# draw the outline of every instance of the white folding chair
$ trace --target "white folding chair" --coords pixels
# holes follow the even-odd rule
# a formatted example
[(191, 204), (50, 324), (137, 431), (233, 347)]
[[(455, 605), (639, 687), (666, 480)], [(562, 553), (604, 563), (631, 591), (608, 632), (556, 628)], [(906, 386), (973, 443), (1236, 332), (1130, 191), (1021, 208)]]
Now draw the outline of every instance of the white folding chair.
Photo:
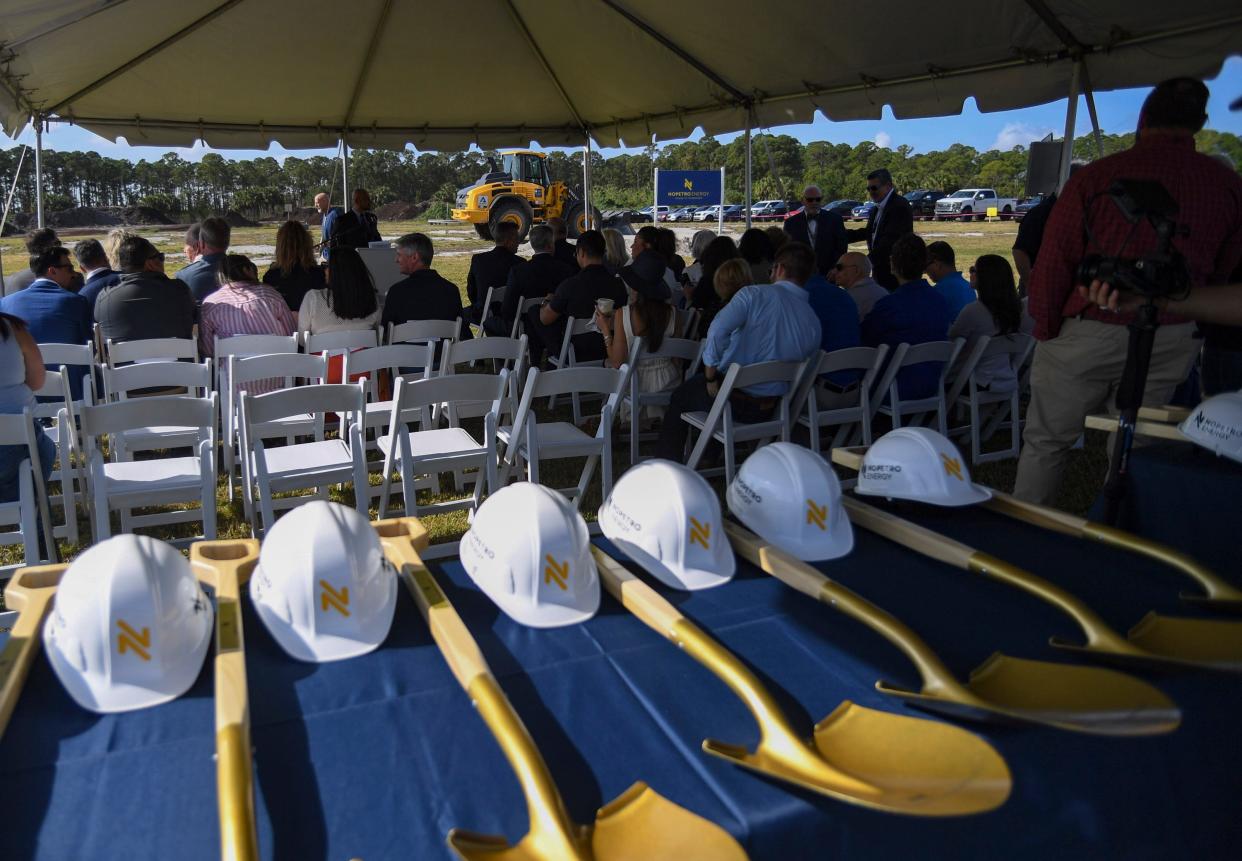
[[(501, 418), (512, 412), (520, 395), (519, 384), (524, 375), (528, 355), (526, 334), (518, 338), (494, 337), (457, 342), (447, 346), (441, 362), (440, 376), (456, 375), (462, 366), (474, 367), (480, 362), (490, 363), (493, 374), (506, 369), (509, 373), (509, 393), (502, 408)], [(462, 418), (483, 416), (490, 408), (490, 403), (480, 401), (474, 404), (458, 401), (444, 405), (450, 413), (450, 422)]]
[[(580, 504), (598, 462), (602, 461), (603, 496), (610, 494), (612, 483), (612, 426), (617, 404), (628, 383), (629, 364), (619, 369), (581, 367), (542, 372), (535, 368), (530, 369), (513, 425), (499, 427), (497, 437), (506, 445), (501, 484), (506, 483), (512, 469), (525, 463), (528, 480), (537, 483), (539, 479), (540, 460), (580, 457), (588, 458), (576, 487), (563, 489), (576, 505)], [(584, 394), (602, 395), (605, 399), (601, 409), (598, 427), (594, 435), (588, 435), (575, 424), (567, 422), (537, 422), (532, 405), (535, 399), (560, 394)]]
[[(549, 356), (547, 360), (552, 369), (559, 369), (573, 367), (604, 367), (604, 359), (578, 361), (573, 343), (574, 337), (593, 332), (598, 333), (593, 318), (576, 319), (572, 316), (567, 318), (561, 346), (557, 356)], [(582, 420), (580, 398), (579, 393), (572, 393), (571, 398), (574, 424), (579, 424)], [(548, 400), (548, 409), (555, 409), (557, 396), (551, 395)]]
[[(169, 361), (153, 361), (127, 365), (109, 370), (106, 376), (108, 387), (105, 392), (105, 402), (109, 403), (130, 400), (138, 392), (156, 390), (206, 399), (213, 390), (212, 359), (207, 359), (200, 363)], [(197, 445), (198, 433), (196, 428), (156, 425), (151, 427), (134, 428), (113, 434), (111, 438), (111, 461), (118, 462), (133, 460), (133, 451), (164, 449), (169, 450)]]
[[(948, 431), (946, 400), (946, 381), (957, 357), (965, 343), (964, 337), (951, 341), (928, 342), (912, 345), (900, 345), (908, 347), (904, 352), (894, 356), (890, 363), (893, 372), (888, 389), (888, 403), (878, 403), (878, 412), (890, 416), (894, 428), (902, 427), (905, 420), (910, 419), (906, 424), (921, 425), (929, 413), (934, 413), (940, 434), (947, 435)], [(916, 365), (931, 362), (941, 363), (934, 393), (924, 398), (903, 400), (900, 395), (899, 379), (903, 370)]]
[[(355, 504), (360, 513), (367, 517), (369, 497), (367, 472), (358, 419), (363, 414), (364, 392), (362, 384), (323, 384), (280, 390), (256, 396), (242, 390), (240, 397), (243, 479), (243, 497), (250, 499), (249, 509), (252, 532), (256, 537), (272, 527), (276, 510), (290, 508), (314, 498), (327, 499), (329, 485), (351, 483), (355, 488)], [(348, 415), (338, 438), (325, 440), (320, 423), (314, 441), (267, 447), (263, 440), (285, 435), (274, 423), (284, 418), (311, 413), (319, 420), (329, 411)], [(276, 498), (274, 494), (315, 488), (315, 495)], [(254, 515), (257, 506), (262, 520), (257, 524)], [(253, 504), (256, 492), (258, 505)]]
[[(820, 454), (822, 430), (827, 427), (837, 428), (828, 450), (847, 443), (853, 437), (859, 437), (866, 446), (872, 443), (871, 423), (874, 388), (889, 350), (888, 344), (877, 347), (855, 347), (820, 353), (814, 367), (804, 375), (791, 407), (791, 412), (798, 425), (808, 428), (811, 450)], [(847, 370), (862, 372), (858, 382), (848, 390), (836, 392), (821, 378), (823, 374)]]
[(32, 414), (37, 424), (34, 432), (46, 435), (56, 444), (57, 459), (46, 483), (57, 482), (61, 488), (59, 493), (51, 493), (50, 487), (45, 484), (49, 508), (59, 508), (63, 523), (52, 525), (54, 535), (76, 545), (79, 539), (76, 502), (78, 494), (86, 495), (85, 474), (77, 462), (81, 459), (80, 439), (77, 424), (75, 404), (93, 403), (93, 397), (88, 387), (93, 385), (91, 375), (83, 379), (84, 399), (76, 402), (72, 398), (68, 366), (62, 365), (56, 372), (46, 371), (44, 386), (33, 393), (42, 400), (33, 408)]
[(344, 330), (315, 334), (305, 331), (301, 333), (305, 353), (338, 353), (379, 346), (379, 332), (373, 328), (363, 328), (355, 330)]
[(675, 316), (675, 332), (677, 337), (685, 339), (695, 339), (699, 318), (699, 310), (692, 307), (683, 309), (677, 308), (672, 309)]
[[(782, 441), (789, 441), (791, 430), (790, 405), (797, 388), (800, 377), (809, 363), (816, 359), (785, 362), (777, 361), (757, 363), (743, 366), (735, 363), (729, 367), (710, 410), (683, 413), (680, 418), (700, 432), (686, 464), (696, 470), (710, 441), (714, 439), (723, 445), (725, 456), (724, 473), (727, 481), (731, 482), (735, 471), (735, 447), (738, 442), (757, 441), (761, 444), (778, 435)], [(734, 418), (730, 397), (735, 390), (768, 383), (777, 383), (786, 385), (785, 393), (779, 396), (772, 419), (751, 423), (738, 422)], [(705, 472), (717, 473), (716, 469)]]
[(107, 339), (104, 350), (105, 378), (107, 369), (119, 367), (126, 364), (153, 361), (168, 361), (187, 360), (198, 363), (199, 356), (197, 339), (169, 338), (153, 338), (118, 342), (112, 339)]
[[(1034, 337), (1023, 333), (1014, 333), (1010, 335), (979, 339), (984, 345), (965, 382), (965, 395), (958, 388), (954, 403), (968, 411), (972, 464), (1019, 457), (1021, 438), (1020, 406), (1022, 390), (1020, 384), (1016, 383), (1013, 389), (1007, 392), (991, 391), (980, 386), (977, 379), (979, 367), (986, 359), (1005, 356), (1017, 382), (1036, 345)], [(1010, 444), (1007, 448), (986, 453), (982, 452), (982, 442), (991, 438), (1001, 427), (1002, 423), (1008, 424), (1010, 432)], [(967, 429), (955, 429), (956, 433)]]
[(530, 297), (524, 299), (519, 303), (516, 315), (512, 326), (511, 337), (515, 338), (524, 333), (524, 318), (529, 310), (534, 307), (539, 307), (544, 301), (543, 297)]
[[(444, 344), (453, 343), (459, 339), (462, 325), (461, 317), (451, 321), (437, 320), (428, 320), (410, 321), (400, 324), (388, 324), (384, 341), (385, 345), (408, 343), (424, 344), (429, 343), (435, 345), (435, 354), (441, 354)], [(430, 376), (438, 372), (438, 367), (433, 367)]]
[(489, 287), (480, 314), (479, 324), (472, 324), (471, 328), (476, 332), (476, 336), (480, 338), (488, 337), (484, 324), (489, 317), (495, 316), (492, 312), (493, 304), (503, 302), (508, 288), (504, 285)]
[[(630, 376), (628, 389), (622, 400), (630, 405), (630, 465), (639, 463), (642, 459), (640, 453), (640, 442), (644, 439), (640, 427), (643, 408), (647, 406), (668, 406), (673, 390), (643, 391), (638, 363), (647, 358), (668, 358), (684, 362), (683, 381), (698, 372), (705, 342), (690, 339), (666, 337), (657, 351), (647, 351), (644, 337), (635, 337), (630, 347), (628, 363), (634, 371)], [(647, 438), (654, 438), (655, 434), (649, 434)]]
[[(217, 395), (213, 392), (209, 398), (174, 396), (136, 398), (114, 403), (82, 407), (81, 424), (88, 462), (92, 500), (90, 511), (95, 542), (101, 541), (111, 536), (110, 511), (120, 510), (120, 531), (127, 534), (135, 529), (201, 520), (203, 524), (203, 537), (211, 541), (216, 536), (216, 471), (214, 451), (217, 404)], [(106, 462), (98, 445), (99, 438), (155, 426), (197, 430), (194, 456), (152, 458), (120, 462)], [(200, 502), (200, 508), (139, 515), (132, 514), (132, 509), (195, 502)], [(185, 544), (198, 539), (185, 537), (172, 543)]]
[[(0, 532), (0, 545), (22, 544), (24, 553), (24, 562), (3, 567), (0, 571), (5, 578), (24, 565), (35, 565), (45, 561), (55, 563), (59, 561), (50, 515), (47, 492), (43, 480), (36, 436), (33, 411), (28, 408), (21, 414), (0, 414), (0, 445), (25, 446), (27, 454), (18, 467), (18, 498), (11, 502), (0, 503), (0, 525), (19, 527), (15, 530)], [(40, 550), (39, 525), (41, 521), (46, 554)]]
[[(485, 483), (489, 493), (498, 488), (496, 434), (501, 406), (508, 387), (509, 371), (503, 370), (497, 375), (467, 374), (412, 381), (402, 378), (397, 379), (389, 422), (389, 433), (379, 438), (379, 447), (385, 456), (379, 506), (379, 518), (387, 516), (394, 470), (399, 472), (406, 515), (411, 516), (468, 508), (473, 512), (481, 500)], [(455, 476), (470, 468), (478, 469), (473, 496), (463, 500), (453, 500), (420, 507), (417, 502), (416, 476), (427, 475), (435, 479), (444, 472), (453, 472)], [(490, 401), (491, 407), (484, 416), (483, 441), (479, 441), (450, 418), (449, 427), (435, 427), (432, 411), (436, 405), (457, 402)], [(418, 423), (419, 430), (409, 430), (410, 423)]]
[[(392, 391), (398, 378), (410, 380), (429, 378), (432, 374), (435, 348), (434, 343), (401, 343), (358, 350), (344, 355), (343, 379), (362, 375), (366, 393), (365, 415), (362, 425), (364, 441), (368, 430), (381, 431), (387, 427), (392, 405)], [(383, 397), (383, 373), (387, 374), (390, 390), (388, 398)]]
[(214, 339), (213, 352), (217, 376), (216, 389), (223, 395), (227, 387), (229, 364), (228, 359), (233, 356), (242, 357), (251, 357), (260, 355), (294, 353), (299, 352), (300, 337), (296, 333), (288, 336), (278, 335), (238, 335)]
[[(240, 394), (256, 381), (263, 381), (265, 388), (289, 389), (301, 384), (320, 384), (326, 381), (328, 370), (327, 356), (285, 352), (273, 354), (250, 356), (230, 355), (227, 360), (230, 368), (225, 376), (234, 383), (225, 387), (224, 394), (222, 446), (228, 497), (232, 501), (234, 475), (241, 447), (240, 432)], [(264, 428), (265, 438), (282, 437), (291, 445), (298, 436), (323, 435), (323, 417), (308, 412), (280, 417)], [(242, 495), (247, 518), (251, 519), (250, 499)]]
[(99, 363), (93, 344), (77, 344), (47, 343), (38, 345), (46, 367), (50, 370), (65, 367), (70, 369), (85, 368), (86, 372), (82, 381), (82, 397), (72, 399), (75, 413), (84, 403), (93, 403), (99, 381)]

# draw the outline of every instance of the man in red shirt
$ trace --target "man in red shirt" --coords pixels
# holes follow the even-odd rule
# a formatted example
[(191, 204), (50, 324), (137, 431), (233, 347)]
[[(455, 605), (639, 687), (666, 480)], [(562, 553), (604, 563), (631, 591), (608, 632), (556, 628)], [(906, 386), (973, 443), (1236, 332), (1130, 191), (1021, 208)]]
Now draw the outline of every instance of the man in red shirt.
[[(1205, 124), (1208, 89), (1198, 79), (1178, 78), (1159, 84), (1144, 102), (1135, 144), (1131, 149), (1100, 160), (1078, 171), (1066, 184), (1051, 215), (1029, 288), (1029, 311), (1035, 321), (1036, 349), (1031, 379), (1032, 393), (1014, 493), (1025, 500), (1046, 504), (1053, 502), (1070, 448), (1082, 432), (1086, 415), (1114, 408), (1113, 402), (1125, 362), (1132, 314), (1111, 312), (1089, 304), (1076, 290), (1076, 267), (1088, 253), (1136, 258), (1154, 251), (1158, 240), (1146, 220), (1133, 229), (1105, 192), (1118, 178), (1161, 182), (1180, 207), (1176, 220), (1186, 231), (1173, 242), (1186, 258), (1192, 285), (1223, 283), (1242, 259), (1242, 177), (1212, 158), (1196, 152), (1193, 135)], [(1167, 312), (1160, 316), (1143, 403), (1163, 404), (1186, 377), (1199, 347), (1193, 322)]]

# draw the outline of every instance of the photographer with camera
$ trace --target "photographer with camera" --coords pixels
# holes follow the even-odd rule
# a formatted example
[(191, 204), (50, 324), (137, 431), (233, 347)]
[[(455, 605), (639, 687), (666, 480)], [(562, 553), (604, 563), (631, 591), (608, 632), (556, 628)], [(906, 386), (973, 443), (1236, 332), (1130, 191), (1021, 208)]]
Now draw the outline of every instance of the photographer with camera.
[[(1181, 296), (1200, 285), (1223, 283), (1242, 259), (1242, 178), (1215, 160), (1195, 151), (1193, 135), (1206, 123), (1207, 87), (1197, 79), (1177, 78), (1159, 84), (1144, 101), (1134, 147), (1082, 168), (1067, 182), (1052, 213), (1029, 288), (1029, 312), (1036, 322), (1037, 345), (1031, 376), (1032, 393), (1014, 493), (1021, 499), (1050, 505), (1054, 499), (1070, 449), (1083, 431), (1085, 416), (1112, 407), (1127, 359), (1133, 314), (1115, 312), (1092, 305), (1074, 288), (1095, 278), (1136, 286), (1149, 295)], [(1163, 404), (1187, 375), (1199, 346), (1192, 323), (1175, 314), (1161, 313), (1154, 333), (1143, 402)], [(1167, 213), (1148, 202), (1155, 197), (1168, 200)], [(1143, 201), (1125, 190), (1140, 187)]]

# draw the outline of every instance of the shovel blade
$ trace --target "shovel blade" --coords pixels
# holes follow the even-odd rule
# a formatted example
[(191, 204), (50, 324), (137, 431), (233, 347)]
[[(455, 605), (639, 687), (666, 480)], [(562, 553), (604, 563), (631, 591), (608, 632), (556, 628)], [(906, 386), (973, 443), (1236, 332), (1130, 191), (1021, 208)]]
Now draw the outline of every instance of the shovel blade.
[(1128, 640), (1145, 651), (1174, 660), (1218, 670), (1242, 672), (1242, 622), (1223, 620), (1172, 617), (1149, 613), (1128, 633)]
[(1181, 593), (1179, 597), (1181, 601), (1198, 608), (1224, 614), (1237, 615), (1242, 614), (1242, 598), (1213, 597), (1195, 594)]
[(1153, 735), (1171, 732), (1180, 724), (1181, 714), (1176, 704), (1151, 684), (1111, 669), (1028, 660), (996, 653), (971, 673), (970, 681), (960, 695), (953, 691), (916, 692), (881, 686), (883, 692), (899, 696), (923, 708), (966, 719), (998, 719), (1040, 724), (1083, 733), (1119, 736)]
[(599, 810), (594, 825), (578, 829), (576, 845), (568, 847), (560, 839), (545, 841), (533, 830), (514, 847), (502, 837), (455, 829), (449, 833), (448, 843), (459, 856), (468, 861), (626, 861), (631, 858), (658, 861), (746, 861), (747, 856), (742, 848), (725, 830), (663, 797), (642, 782), (637, 782), (624, 793)]

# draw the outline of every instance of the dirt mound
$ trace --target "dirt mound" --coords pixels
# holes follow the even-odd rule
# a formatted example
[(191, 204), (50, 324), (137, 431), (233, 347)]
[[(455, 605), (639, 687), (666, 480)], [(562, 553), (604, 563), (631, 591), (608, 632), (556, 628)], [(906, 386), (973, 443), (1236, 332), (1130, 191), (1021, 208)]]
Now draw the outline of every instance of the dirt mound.
[(127, 225), (168, 225), (173, 221), (164, 212), (148, 206), (129, 206), (120, 212), (120, 220)]
[(104, 226), (114, 226), (122, 223), (122, 219), (113, 208), (104, 208), (84, 207), (80, 206), (47, 214), (46, 223), (49, 227), (58, 228), (66, 228)]
[(312, 226), (317, 226), (322, 224), (322, 214), (318, 210), (313, 207), (299, 207), (286, 212), (283, 220), (296, 220)]
[(405, 201), (396, 201), (380, 205), (375, 211), (378, 220), (387, 221), (412, 220), (422, 216), (431, 202), (412, 203)]
[(258, 222), (249, 219), (234, 210), (229, 210), (223, 217), (231, 227), (255, 227), (260, 226)]

